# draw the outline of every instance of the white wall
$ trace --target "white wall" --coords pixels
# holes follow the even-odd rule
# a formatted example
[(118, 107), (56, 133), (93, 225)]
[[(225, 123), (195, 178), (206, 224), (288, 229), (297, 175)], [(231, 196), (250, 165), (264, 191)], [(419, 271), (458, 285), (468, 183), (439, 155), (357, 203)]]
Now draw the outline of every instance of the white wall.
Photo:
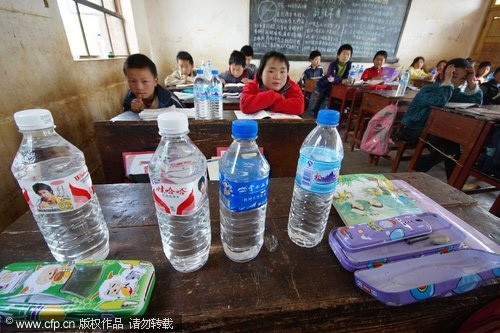
[[(237, 49), (248, 43), (249, 33), (249, 0), (207, 0), (203, 1), (189, 0), (178, 1), (174, 0), (132, 0), (133, 8), (138, 7), (146, 15), (147, 19), (140, 18), (141, 23), (135, 25), (139, 36), (149, 39), (146, 44), (139, 41), (139, 50), (152, 56), (158, 67), (161, 81), (175, 68), (175, 55), (180, 50), (187, 50), (194, 57), (196, 67), (200, 64), (202, 59), (211, 59), (214, 66), (220, 70), (226, 70), (229, 56), (232, 50)], [(398, 54), (401, 66), (409, 66), (415, 56), (424, 56), (429, 67), (442, 58), (449, 59), (453, 57), (466, 57), (470, 55), (483, 21), (484, 16), (489, 5), (489, 0), (413, 0), (402, 36)], [(292, 78), (297, 80), (309, 62), (295, 60), (291, 65), (290, 73)]]

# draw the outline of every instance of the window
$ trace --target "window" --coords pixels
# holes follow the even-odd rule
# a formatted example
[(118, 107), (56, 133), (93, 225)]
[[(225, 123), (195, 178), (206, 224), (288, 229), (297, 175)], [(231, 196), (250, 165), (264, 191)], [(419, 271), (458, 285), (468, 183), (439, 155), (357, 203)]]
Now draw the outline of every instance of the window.
[(119, 0), (58, 0), (59, 8), (72, 54), (74, 59), (99, 59), (124, 56), (129, 55), (129, 49), (125, 33), (124, 23)]

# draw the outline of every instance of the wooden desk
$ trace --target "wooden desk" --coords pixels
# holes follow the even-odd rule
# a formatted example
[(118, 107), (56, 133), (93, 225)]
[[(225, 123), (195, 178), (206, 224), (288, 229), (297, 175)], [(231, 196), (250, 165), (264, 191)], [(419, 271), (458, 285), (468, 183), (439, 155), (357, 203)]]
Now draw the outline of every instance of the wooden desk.
[[(460, 190), (461, 190), (470, 174), (471, 175), (495, 186), (500, 190), (500, 182), (480, 173), (472, 168), (479, 155), (483, 150), (484, 145), (494, 125), (500, 123), (500, 111), (498, 115), (479, 115), (471, 113), (466, 110), (432, 107), (431, 112), (412, 159), (409, 165), (409, 171), (413, 171), (416, 164), (421, 154), (429, 135), (433, 135), (460, 144), (462, 148), (462, 152), (449, 180), (448, 184)], [(496, 200), (496, 205), (499, 205), (500, 199), (500, 195)]]
[[(125, 181), (122, 158), (122, 152), (155, 151), (160, 139), (156, 121), (130, 120), (134, 115), (125, 114), (114, 117), (114, 121), (98, 121), (94, 123), (94, 127), (106, 183), (117, 183)], [(266, 119), (258, 120), (259, 128), (257, 143), (264, 148), (264, 154), (271, 166), (271, 177), (291, 177), (295, 176), (300, 147), (307, 134), (316, 126), (315, 120), (307, 115), (302, 115), (303, 119), (286, 119), (282, 120)], [(190, 138), (208, 159), (217, 154), (217, 147), (227, 147), (232, 143), (231, 130), (231, 122), (236, 118), (233, 111), (224, 111), (222, 120), (189, 120)], [(130, 121), (115, 121), (117, 120), (128, 120)]]
[(435, 83), (435, 82), (433, 79), (432, 81), (421, 79), (413, 79), (415, 80), (411, 80), (411, 85), (412, 85), (418, 88), (421, 88), (426, 85), (431, 85)]
[[(447, 298), (438, 298), (400, 307), (387, 306), (371, 297), (355, 285), (353, 273), (343, 270), (324, 237), (317, 247), (310, 249), (298, 247), (289, 240), (286, 229), (294, 180), (290, 178), (270, 179), (265, 239), (275, 236), (279, 245), (274, 249), (265, 244), (256, 259), (244, 264), (234, 263), (225, 256), (220, 239), (218, 196), (218, 182), (210, 182), (208, 189), (210, 203), (212, 240), (210, 255), (207, 264), (197, 272), (185, 274), (175, 271), (164, 255), (149, 184), (119, 184), (95, 186), (110, 232), (110, 248), (109, 259), (138, 259), (152, 262), (156, 269), (157, 282), (146, 315), (152, 317), (165, 316), (174, 318), (174, 327), (180, 319), (184, 331), (334, 331), (435, 332), (455, 332), (467, 317), (482, 306), (500, 296), (498, 285), (489, 285), (468, 293)], [(403, 179), (441, 204), (486, 235), (498, 232), (496, 219), (474, 204), (474, 200), (463, 193), (425, 174), (415, 173), (387, 174), (390, 179)], [(54, 261), (31, 215), (28, 211), (0, 235), (0, 266), (19, 261)], [(332, 208), (326, 230), (343, 225), (340, 218)]]
[(396, 90), (366, 90), (363, 95), (360, 109), (356, 119), (356, 122), (354, 130), (352, 134), (353, 139), (351, 143), (351, 151), (353, 151), (355, 146), (359, 147), (363, 135), (365, 130), (365, 125), (371, 117), (389, 104), (394, 104), (398, 105), (398, 112), (404, 113), (407, 107), (416, 95), (418, 92), (411, 90), (407, 90), (404, 96), (400, 96), (396, 95)]

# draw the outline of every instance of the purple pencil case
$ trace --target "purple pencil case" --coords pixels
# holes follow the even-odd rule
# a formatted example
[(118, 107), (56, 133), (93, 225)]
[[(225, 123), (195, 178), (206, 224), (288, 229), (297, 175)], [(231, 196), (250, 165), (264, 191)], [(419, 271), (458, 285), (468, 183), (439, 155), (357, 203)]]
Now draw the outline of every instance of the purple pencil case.
[[(435, 213), (425, 213), (421, 214), (400, 216), (399, 219), (419, 219), (428, 223), (432, 230), (428, 239), (409, 244), (404, 240), (388, 243), (381, 242), (379, 246), (374, 246), (362, 250), (350, 251), (340, 239), (346, 233), (341, 231), (344, 227), (332, 230), (329, 236), (329, 243), (334, 253), (344, 268), (355, 272), (356, 284), (362, 289), (380, 301), (389, 305), (402, 305), (411, 303), (435, 296), (448, 296), (473, 289), (480, 286), (484, 280), (500, 277), (499, 255), (476, 250), (465, 250), (457, 251), (466, 237), (458, 228)], [(471, 274), (457, 274), (462, 266), (455, 253), (460, 257), (465, 256), (467, 260), (485, 262), (463, 271)], [(448, 241), (446, 245), (434, 245), (430, 239), (435, 237), (447, 237)], [(425, 265), (427, 259), (431, 269), (422, 269)], [(455, 254), (450, 257), (441, 255), (449, 252)], [(413, 276), (413, 278), (400, 278), (406, 275)], [(430, 280), (426, 278), (433, 276)]]

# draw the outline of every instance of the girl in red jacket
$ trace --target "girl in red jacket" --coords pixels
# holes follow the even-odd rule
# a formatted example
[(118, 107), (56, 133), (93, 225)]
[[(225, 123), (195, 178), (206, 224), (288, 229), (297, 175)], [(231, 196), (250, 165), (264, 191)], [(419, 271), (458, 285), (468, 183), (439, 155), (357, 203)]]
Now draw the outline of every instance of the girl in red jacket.
[(240, 103), (240, 110), (248, 115), (263, 110), (282, 113), (299, 115), (303, 113), (304, 107), (304, 98), (300, 87), (288, 77), (289, 63), (285, 55), (276, 51), (272, 51), (265, 54), (262, 58), (254, 80), (246, 84), (242, 92)]

